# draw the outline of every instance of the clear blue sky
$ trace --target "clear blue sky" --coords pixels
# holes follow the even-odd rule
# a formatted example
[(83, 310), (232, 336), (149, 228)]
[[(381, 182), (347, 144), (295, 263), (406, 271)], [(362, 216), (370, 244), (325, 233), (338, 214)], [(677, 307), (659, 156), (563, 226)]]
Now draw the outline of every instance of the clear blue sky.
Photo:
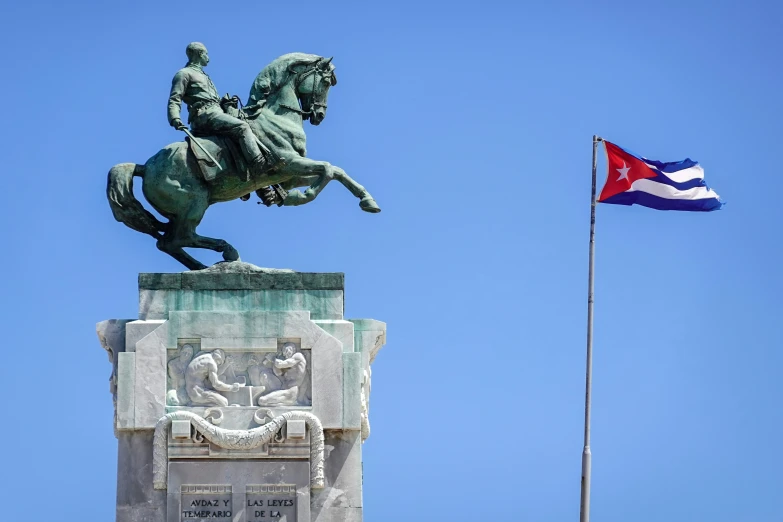
[(308, 271), (346, 272), (346, 315), (387, 321), (389, 342), (374, 363), (371, 437), (364, 447), (365, 520), (373, 522), (510, 520), (577, 521), (582, 442), (591, 136), (597, 134), (655, 160), (700, 160), (709, 183), (729, 204), (712, 214), (660, 212), (638, 207), (598, 207), (593, 436), (593, 519), (605, 522), (780, 522), (783, 448), (781, 296), (781, 169), (778, 151), (783, 139), (781, 73), (783, 7), (780, 2), (398, 2), (257, 2), (244, 5), (212, 2), (9, 2), (0, 7), (0, 43), (3, 48), (0, 219), (5, 246), (2, 311), (6, 331), (2, 383), (8, 392), (4, 418), (3, 521), (113, 521), (116, 468), (108, 363), (94, 332), (94, 323), (107, 318), (134, 318), (137, 313), (136, 272), (174, 272), (182, 267), (156, 250), (153, 240), (114, 222), (105, 199), (106, 172), (116, 162), (142, 162), (181, 135), (167, 126), (165, 108), (171, 77), (185, 62), (184, 47), (193, 39), (206, 43), (212, 59), (208, 71), (220, 90), (246, 98), (253, 78), (271, 59), (293, 50), (334, 57), (339, 82), (330, 94), (328, 115), (321, 127), (307, 127), (309, 156), (339, 165), (371, 191), (384, 211), (378, 215), (363, 214), (348, 191), (334, 183), (306, 207), (277, 209), (236, 201), (211, 208), (199, 231), (231, 241), (249, 263)]

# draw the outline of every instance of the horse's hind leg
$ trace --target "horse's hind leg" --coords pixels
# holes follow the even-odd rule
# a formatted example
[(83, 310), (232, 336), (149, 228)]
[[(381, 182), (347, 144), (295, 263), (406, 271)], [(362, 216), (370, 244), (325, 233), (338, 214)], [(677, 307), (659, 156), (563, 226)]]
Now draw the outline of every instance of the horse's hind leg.
[(199, 224), (208, 206), (205, 198), (196, 198), (190, 204), (184, 212), (170, 218), (169, 228), (162, 238), (157, 242), (158, 249), (167, 253), (191, 270), (200, 270), (206, 268), (206, 266), (184, 251), (184, 247), (191, 246), (191, 238), (194, 234), (195, 227)]
[(176, 246), (176, 243), (169, 237), (165, 237), (157, 241), (157, 248), (162, 251), (170, 255), (189, 269), (192, 270), (200, 270), (206, 268), (206, 266), (185, 252), (181, 246)]
[[(195, 231), (203, 216), (207, 207), (206, 201), (194, 201), (183, 215), (178, 216), (176, 220), (172, 220), (171, 236), (164, 236), (162, 245), (169, 250), (159, 247), (193, 270), (206, 267), (181, 250), (186, 247), (210, 249), (222, 253), (224, 261), (234, 261), (239, 260), (239, 255), (236, 249), (225, 240), (216, 239), (200, 236)], [(184, 261), (185, 257), (198, 264), (198, 268), (191, 268), (189, 262)]]
[(192, 270), (200, 270), (206, 268), (206, 266), (184, 251), (183, 248), (182, 235), (183, 229), (181, 216), (170, 220), (169, 229), (157, 243), (157, 248), (162, 251), (170, 255), (189, 269)]
[(198, 248), (203, 248), (221, 252), (224, 260), (227, 261), (237, 261), (240, 259), (238, 251), (229, 243), (227, 241), (220, 239), (216, 239), (198, 235), (194, 231), (189, 240), (189, 244), (187, 246)]

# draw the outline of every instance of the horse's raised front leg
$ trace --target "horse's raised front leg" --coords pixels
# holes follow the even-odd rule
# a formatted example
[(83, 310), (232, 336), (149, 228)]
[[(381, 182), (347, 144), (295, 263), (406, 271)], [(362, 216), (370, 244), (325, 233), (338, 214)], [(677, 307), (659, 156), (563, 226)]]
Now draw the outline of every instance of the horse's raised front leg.
[(375, 213), (380, 212), (380, 208), (366, 189), (347, 175), (343, 169), (334, 166), (326, 162), (315, 161), (307, 158), (297, 158), (288, 165), (287, 171), (296, 177), (284, 185), (288, 186), (299, 186), (310, 183), (309, 188), (303, 193), (298, 190), (290, 190), (284, 204), (288, 206), (295, 206), (304, 204), (314, 200), (331, 179), (336, 179), (343, 185), (355, 196), (360, 199), (360, 208), (368, 212)]
[(360, 208), (365, 211), (372, 213), (377, 213), (381, 211), (380, 208), (367, 190), (361, 185), (352, 179), (343, 169), (333, 166), (333, 178), (338, 181), (344, 186), (356, 197), (360, 199)]
[[(284, 206), (299, 206), (313, 201), (328, 183), (332, 178), (333, 167), (328, 162), (316, 161), (306, 158), (299, 157), (289, 161), (285, 168), (285, 173), (291, 176), (290, 180), (283, 183), (283, 186), (290, 189), (284, 202)], [(309, 186), (304, 192), (292, 188), (294, 187)]]

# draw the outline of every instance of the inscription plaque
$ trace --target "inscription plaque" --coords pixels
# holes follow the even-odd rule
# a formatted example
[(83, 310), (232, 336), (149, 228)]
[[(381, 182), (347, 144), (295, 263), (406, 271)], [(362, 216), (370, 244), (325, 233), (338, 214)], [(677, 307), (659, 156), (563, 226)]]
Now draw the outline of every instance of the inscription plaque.
[[(200, 459), (188, 460), (174, 459), (169, 461), (169, 467), (166, 522), (195, 522), (201, 520), (197, 515), (206, 515), (209, 522), (246, 522), (250, 521), (263, 522), (311, 522), (310, 495), (310, 462), (305, 458), (296, 460), (280, 459)], [(220, 518), (220, 511), (230, 511), (230, 518)], [(211, 507), (209, 502), (192, 502), (196, 500), (211, 500)], [(232, 497), (233, 502), (224, 503)], [(199, 509), (208, 513), (198, 513)]]
[(228, 485), (194, 485), (182, 484), (181, 489), (181, 522), (194, 522), (231, 521), (233, 512), (232, 505), (232, 487)]
[(296, 522), (296, 485), (276, 484), (274, 485), (246, 485), (246, 522)]

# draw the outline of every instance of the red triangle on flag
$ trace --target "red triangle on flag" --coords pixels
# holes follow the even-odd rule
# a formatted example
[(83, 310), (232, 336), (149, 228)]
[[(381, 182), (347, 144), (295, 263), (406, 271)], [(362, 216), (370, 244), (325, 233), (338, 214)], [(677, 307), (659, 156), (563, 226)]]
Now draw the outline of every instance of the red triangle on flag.
[(659, 175), (640, 159), (632, 155), (614, 144), (604, 140), (608, 163), (608, 173), (606, 181), (598, 199), (599, 203), (617, 194), (627, 191), (631, 187), (632, 183), (640, 179), (652, 178)]

